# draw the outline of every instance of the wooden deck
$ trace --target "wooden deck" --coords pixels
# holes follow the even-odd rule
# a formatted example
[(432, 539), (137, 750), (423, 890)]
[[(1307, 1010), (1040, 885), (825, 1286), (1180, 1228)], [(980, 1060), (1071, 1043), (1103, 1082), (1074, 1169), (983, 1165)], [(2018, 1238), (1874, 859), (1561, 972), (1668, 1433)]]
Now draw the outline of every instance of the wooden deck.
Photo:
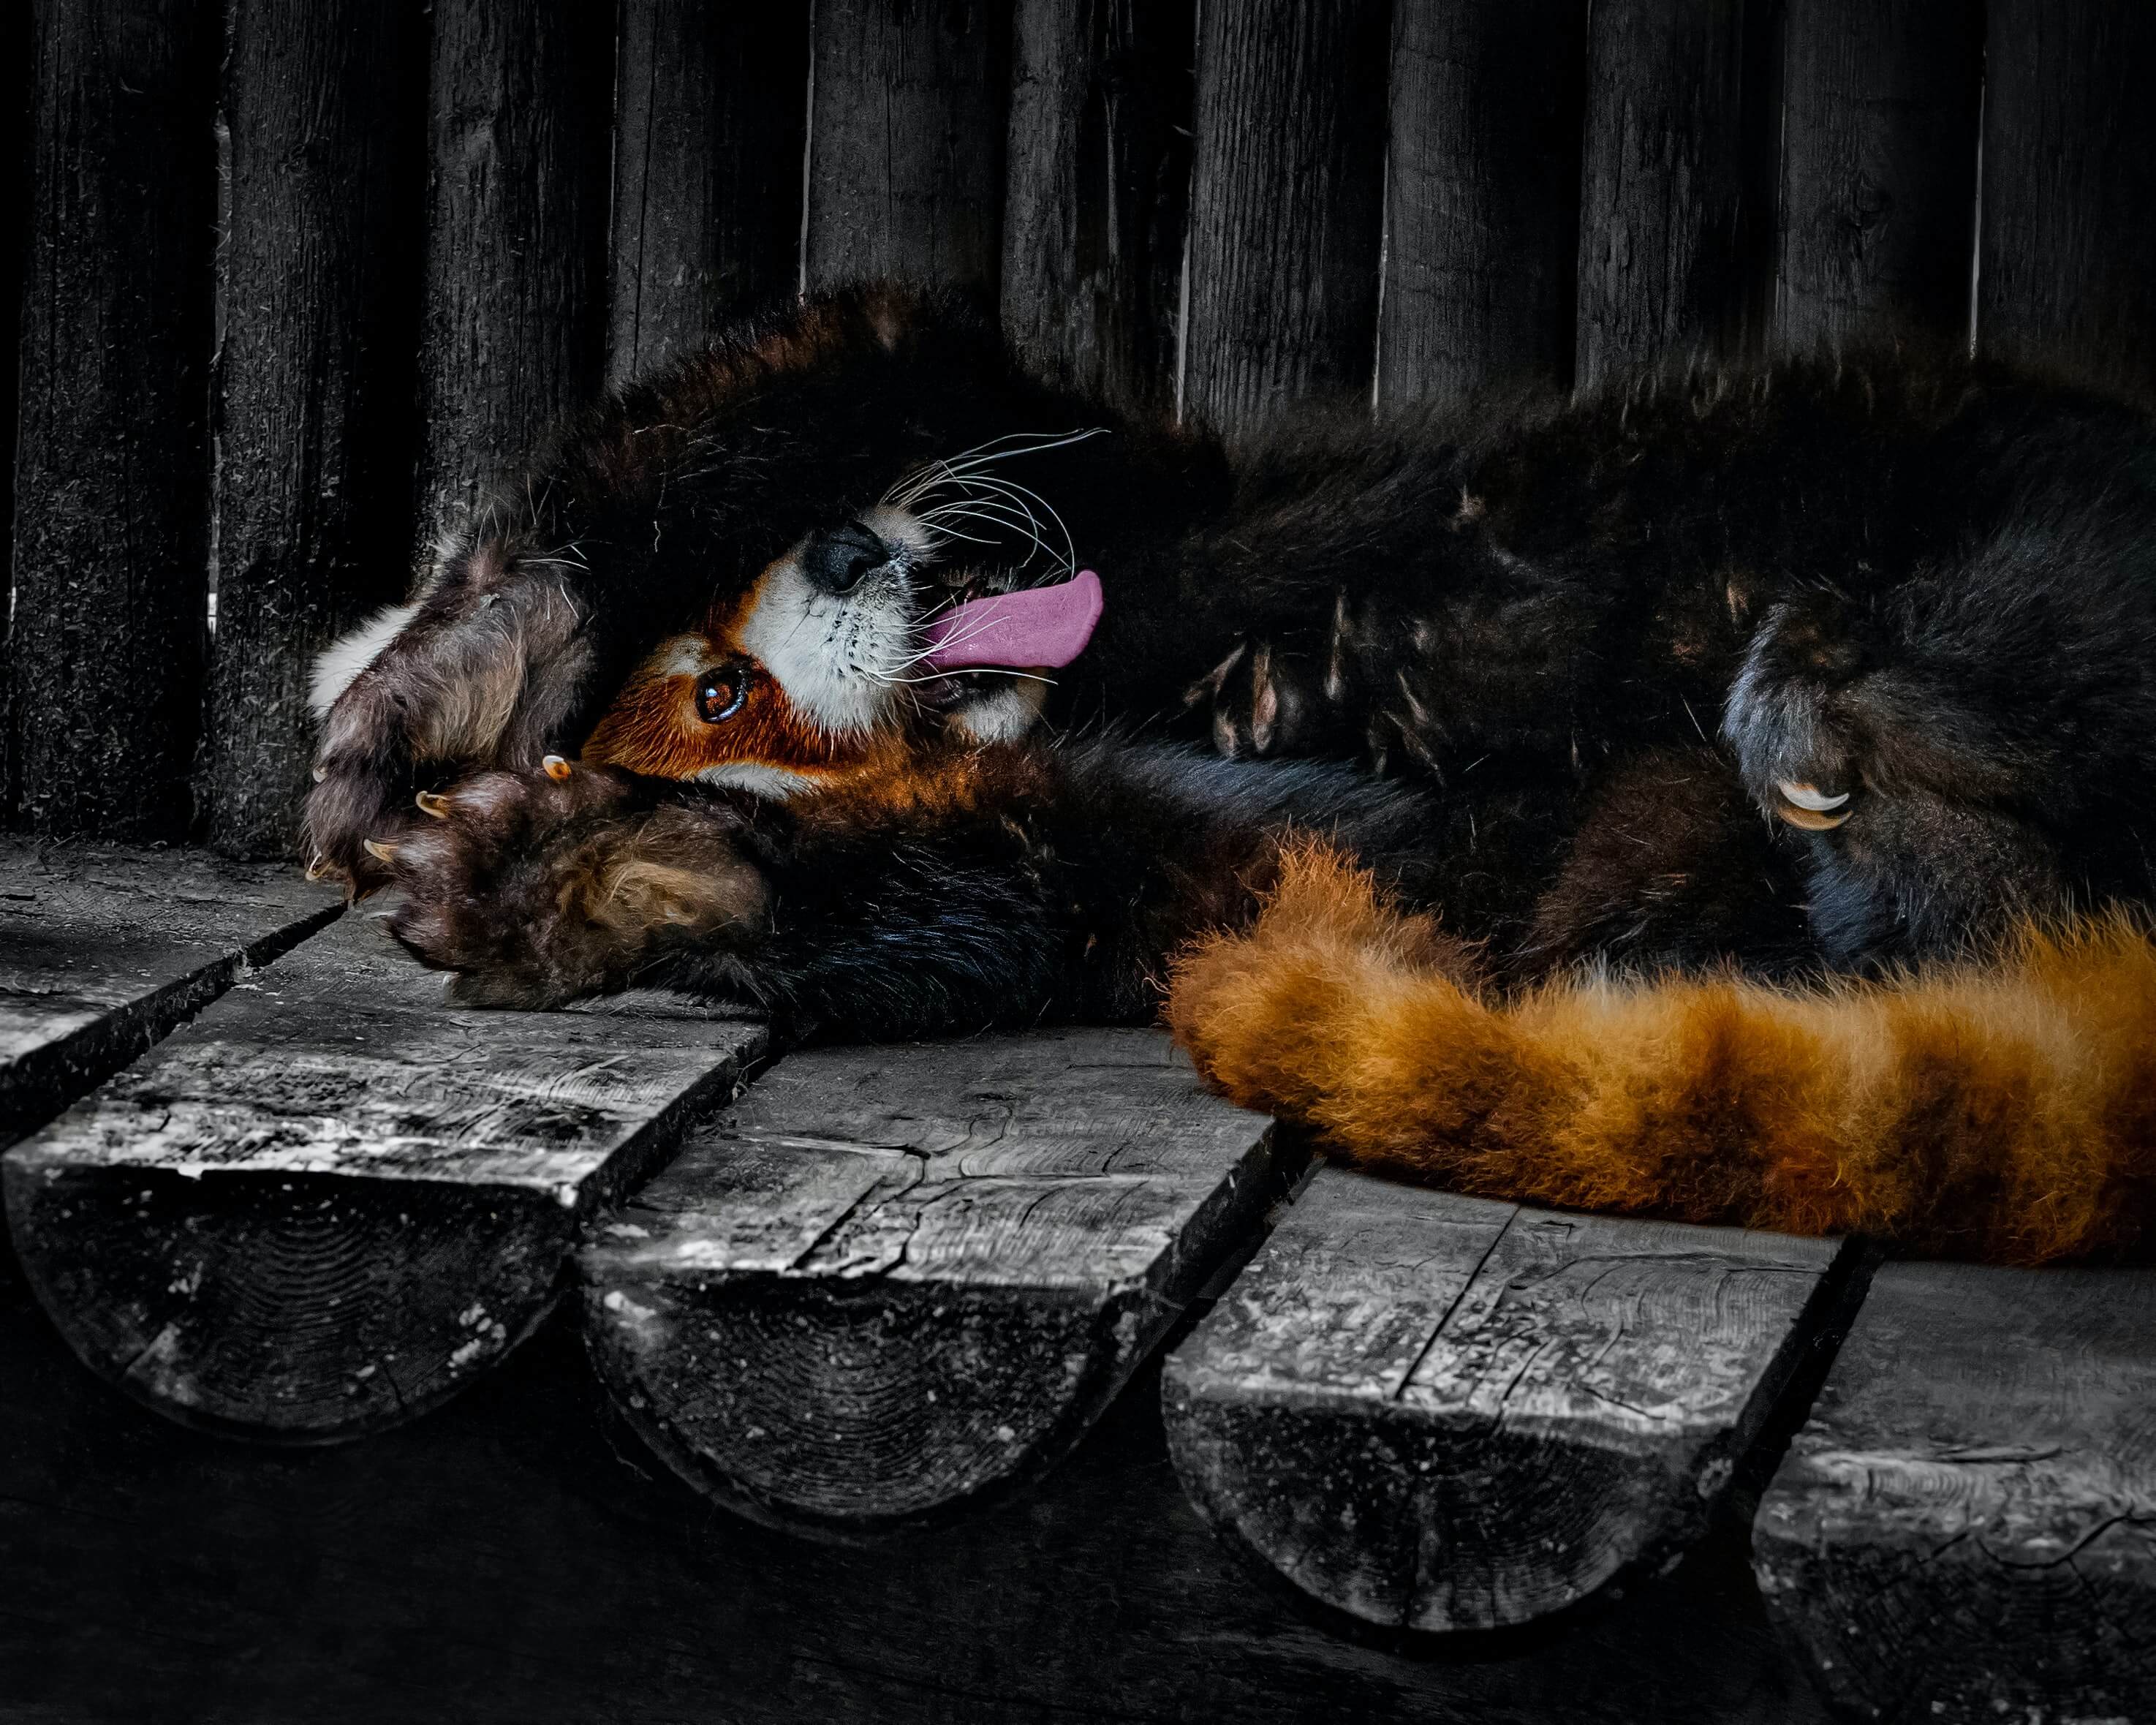
[[(2113, 1718), (2156, 1714), (2156, 1274), (1872, 1264), (1854, 1245), (1538, 1212), (1306, 1167), (1265, 1122), (1207, 1096), (1158, 1032), (1080, 1030), (914, 1047), (766, 1053), (760, 1029), (639, 997), (559, 1015), (459, 1012), (360, 915), (280, 875), (197, 858), (17, 847), (0, 856), (7, 1204), (21, 1276), (1, 1293), (0, 1707), (54, 1720), (110, 1717), (171, 1684), (203, 1698), (185, 1717), (456, 1717), (662, 1719), (1142, 1717), (1707, 1720)], [(229, 1436), (316, 1447), (282, 1457)]]

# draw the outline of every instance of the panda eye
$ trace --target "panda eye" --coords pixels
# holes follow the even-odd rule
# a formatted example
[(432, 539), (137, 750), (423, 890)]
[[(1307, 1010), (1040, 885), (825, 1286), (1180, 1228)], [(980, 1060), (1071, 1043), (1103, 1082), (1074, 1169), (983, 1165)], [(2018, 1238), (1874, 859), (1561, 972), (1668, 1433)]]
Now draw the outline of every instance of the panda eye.
[(727, 666), (709, 670), (698, 679), (696, 691), (696, 706), (699, 718), (705, 723), (716, 723), (734, 716), (744, 705), (748, 691), (749, 677), (744, 667)]

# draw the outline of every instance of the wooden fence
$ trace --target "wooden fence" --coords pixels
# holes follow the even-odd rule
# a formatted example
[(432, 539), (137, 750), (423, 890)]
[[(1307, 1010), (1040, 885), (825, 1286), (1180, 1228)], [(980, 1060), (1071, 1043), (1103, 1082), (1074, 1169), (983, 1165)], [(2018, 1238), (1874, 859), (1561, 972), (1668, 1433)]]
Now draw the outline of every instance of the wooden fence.
[(1673, 349), (1734, 353), (1921, 329), (2077, 365), (2133, 388), (2156, 377), (2156, 9), (2142, 0), (33, 0), (0, 72), (27, 124), (0, 213), (0, 288), (22, 300), (13, 413), (13, 591), (7, 649), (8, 810), (33, 830), (152, 839), (195, 833), (235, 855), (288, 851), (310, 750), (302, 695), (311, 654), (367, 608), (399, 595), (439, 521), (566, 407), (700, 341), (742, 303), (868, 273), (951, 280), (997, 294), (1011, 336), (1039, 367), (1126, 403), (1200, 416), (1232, 436), (1316, 392), (1368, 392), (1382, 408), (1521, 374), (1580, 383)]

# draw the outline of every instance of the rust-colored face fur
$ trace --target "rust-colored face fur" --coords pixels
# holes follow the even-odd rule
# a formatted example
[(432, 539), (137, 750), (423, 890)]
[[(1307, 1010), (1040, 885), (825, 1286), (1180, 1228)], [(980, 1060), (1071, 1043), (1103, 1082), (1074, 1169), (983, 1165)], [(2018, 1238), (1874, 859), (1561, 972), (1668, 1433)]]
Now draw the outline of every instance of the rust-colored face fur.
[(1489, 1196), (1816, 1235), (1862, 1231), (1916, 1252), (2026, 1263), (2131, 1250), (2147, 1230), (2156, 1197), (2156, 942), (2125, 916), (2088, 922), (2061, 935), (2029, 930), (1998, 963), (1944, 967), (1901, 979), (1794, 992), (1727, 978), (1637, 983), (1567, 980), (1508, 1001), (1479, 983), (1466, 948), (1378, 897), (1370, 876), (1327, 850), (1312, 848), (1290, 856), (1279, 887), (1250, 932), (1204, 938), (1177, 966), (1168, 1012), (1173, 1025), (1210, 1080), (1237, 1101), (1309, 1125), (1337, 1152), (1377, 1168)]
[[(745, 593), (715, 602), (702, 629), (666, 639), (633, 671), (583, 748), (586, 759), (655, 777), (724, 784), (773, 797), (821, 787), (870, 766), (888, 768), (916, 746), (947, 735), (978, 742), (1020, 735), (1039, 718), (1043, 679), (994, 670), (945, 677), (915, 674), (924, 644), (921, 625), (964, 588), (999, 583), (1008, 573), (946, 564), (940, 554), (945, 540), (923, 512), (886, 501), (850, 525), (841, 547), (857, 547), (855, 562), (873, 564), (842, 588), (816, 572), (831, 557), (830, 541), (814, 535), (770, 564)], [(903, 488), (914, 502), (933, 475)]]

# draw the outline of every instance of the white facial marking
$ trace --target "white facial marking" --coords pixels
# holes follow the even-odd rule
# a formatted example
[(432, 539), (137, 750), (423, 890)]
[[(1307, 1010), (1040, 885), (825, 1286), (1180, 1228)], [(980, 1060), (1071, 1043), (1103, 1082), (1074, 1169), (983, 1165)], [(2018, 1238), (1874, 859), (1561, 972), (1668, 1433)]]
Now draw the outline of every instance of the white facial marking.
[(743, 789), (762, 797), (779, 801), (814, 787), (815, 782), (811, 777), (789, 769), (755, 762), (729, 762), (708, 767), (695, 775), (699, 783)]
[(977, 697), (952, 711), (948, 722), (954, 732), (977, 742), (988, 743), (1013, 740), (1024, 735), (1040, 721), (1045, 699), (1048, 683), (1037, 680), (1017, 680), (988, 686)]
[(889, 718), (910, 652), (911, 596), (901, 561), (896, 570), (871, 576), (853, 592), (841, 596), (820, 590), (804, 573), (795, 554), (772, 565), (737, 634), (740, 645), (777, 681), (793, 710), (833, 739), (859, 740), (870, 734)]

